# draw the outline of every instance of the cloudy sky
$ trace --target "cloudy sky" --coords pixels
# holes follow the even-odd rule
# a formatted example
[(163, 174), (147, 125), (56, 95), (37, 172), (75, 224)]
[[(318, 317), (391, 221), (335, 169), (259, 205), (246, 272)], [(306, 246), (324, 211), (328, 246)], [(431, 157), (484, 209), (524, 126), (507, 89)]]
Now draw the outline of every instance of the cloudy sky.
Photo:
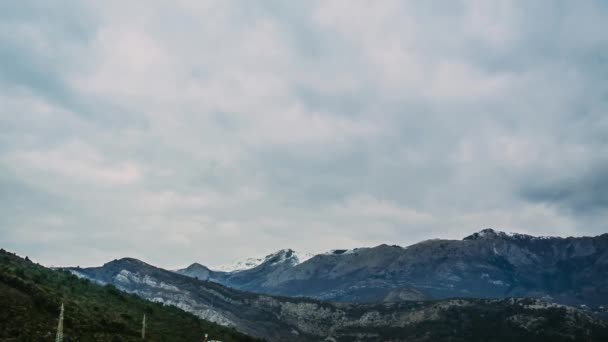
[(540, 235), (595, 235), (608, 232), (608, 5), (602, 1), (323, 1), (21, 1), (0, 1), (0, 246), (48, 265), (95, 265), (124, 256), (133, 256), (164, 267), (183, 266), (195, 261), (210, 265), (285, 248), (314, 252), (384, 243), (406, 245), (428, 238), (461, 238), (484, 227)]

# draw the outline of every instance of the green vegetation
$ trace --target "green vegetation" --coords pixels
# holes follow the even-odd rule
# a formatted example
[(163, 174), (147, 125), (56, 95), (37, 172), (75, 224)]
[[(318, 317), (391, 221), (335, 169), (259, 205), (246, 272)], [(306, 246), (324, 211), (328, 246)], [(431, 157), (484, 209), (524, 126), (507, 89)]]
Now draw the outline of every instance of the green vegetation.
[(202, 320), (177, 308), (147, 301), (122, 292), (111, 286), (101, 286), (84, 279), (80, 279), (66, 271), (54, 271), (0, 249), (0, 341), (51, 341), (55, 339), (61, 305), (65, 306), (63, 329), (63, 341), (142, 341), (142, 321), (144, 313), (146, 317), (145, 329), (146, 341), (201, 341), (207, 332), (212, 339), (225, 341), (257, 341), (232, 329)]

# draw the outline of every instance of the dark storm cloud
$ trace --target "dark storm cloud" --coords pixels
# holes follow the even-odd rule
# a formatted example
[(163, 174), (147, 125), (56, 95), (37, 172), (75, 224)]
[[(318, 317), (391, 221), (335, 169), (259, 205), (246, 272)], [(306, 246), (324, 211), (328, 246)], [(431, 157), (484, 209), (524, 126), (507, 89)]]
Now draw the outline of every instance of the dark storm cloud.
[(527, 186), (522, 190), (521, 194), (524, 199), (534, 202), (540, 202), (558, 206), (575, 216), (590, 215), (605, 215), (608, 211), (608, 163), (604, 163), (593, 167), (580, 173), (568, 173), (566, 169), (564, 173), (560, 178), (548, 180), (544, 178), (540, 178), (535, 180), (529, 180)]

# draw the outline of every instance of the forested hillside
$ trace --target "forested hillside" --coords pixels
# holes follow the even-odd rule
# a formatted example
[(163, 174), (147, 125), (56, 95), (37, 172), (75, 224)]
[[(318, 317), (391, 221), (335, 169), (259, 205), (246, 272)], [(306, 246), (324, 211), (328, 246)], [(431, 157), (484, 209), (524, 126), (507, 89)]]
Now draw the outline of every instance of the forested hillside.
[(66, 271), (56, 271), (46, 268), (0, 249), (0, 341), (52, 341), (55, 336), (61, 303), (65, 306), (64, 331), (64, 341), (141, 341), (142, 317), (146, 315), (146, 341), (201, 341), (206, 332), (210, 338), (225, 341), (255, 341), (255, 339), (237, 332), (235, 330), (204, 321), (177, 308), (147, 301), (120, 291), (112, 286), (101, 286), (84, 279), (80, 279)]

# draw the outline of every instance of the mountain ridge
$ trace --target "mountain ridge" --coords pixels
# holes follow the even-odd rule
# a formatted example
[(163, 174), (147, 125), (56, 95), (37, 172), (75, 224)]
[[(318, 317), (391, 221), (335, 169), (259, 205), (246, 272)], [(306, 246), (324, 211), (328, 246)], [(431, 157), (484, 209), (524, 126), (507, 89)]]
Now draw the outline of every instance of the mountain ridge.
[(608, 324), (574, 308), (549, 303), (536, 299), (517, 298), (503, 299), (456, 299), (421, 301), (405, 301), (361, 304), (353, 303), (332, 303), (306, 298), (294, 298), (251, 293), (228, 288), (213, 282), (196, 279), (155, 267), (144, 262), (135, 262), (127, 258), (107, 263), (99, 267), (72, 270), (92, 279), (113, 285), (122, 290), (152, 301), (175, 306), (203, 318), (270, 341), (389, 341), (448, 341), (452, 340), (483, 341), (499, 336), (495, 341), (535, 341), (539, 340), (568, 341), (572, 336), (599, 342), (608, 335)]
[[(319, 299), (350, 302), (355, 301), (382, 301), (392, 292), (401, 289), (403, 293), (420, 294), (411, 298), (440, 298), (463, 297), (500, 298), (511, 296), (528, 296), (540, 298), (547, 298), (563, 304), (578, 305), (608, 304), (608, 241), (608, 234), (589, 237), (542, 237), (484, 229), (458, 240), (438, 239), (427, 240), (405, 247), (383, 244), (373, 247), (364, 247), (347, 250), (335, 250), (317, 255), (297, 265), (283, 264), (279, 266), (263, 263), (251, 269), (227, 273), (209, 271), (204, 278), (237, 289), (268, 294), (292, 296), (306, 296)], [(408, 297), (396, 296), (392, 293), (391, 300)]]

